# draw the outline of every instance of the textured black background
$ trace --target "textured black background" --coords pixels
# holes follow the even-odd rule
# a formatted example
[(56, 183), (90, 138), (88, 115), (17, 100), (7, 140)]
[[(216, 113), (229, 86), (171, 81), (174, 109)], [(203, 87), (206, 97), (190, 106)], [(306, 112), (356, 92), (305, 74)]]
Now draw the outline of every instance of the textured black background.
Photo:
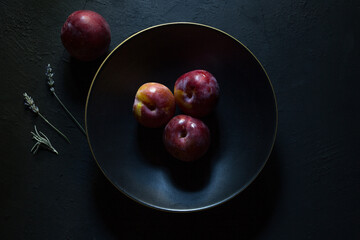
[[(170, 1), (140, 0), (64, 0), (60, 1), (28, 0), (4, 1), (0, 0), (0, 81), (0, 132), (0, 239), (146, 239), (152, 236), (168, 238), (198, 238), (211, 237), (241, 239), (360, 239), (360, 113), (359, 88), (360, 73), (359, 52), (360, 34), (360, 3), (354, 0), (273, 0), (227, 0), (221, 1), (201, 0), (197, 1), (183, 0)], [(207, 24), (227, 32), (245, 44), (260, 60), (269, 74), (277, 96), (279, 113), (279, 125), (276, 143), (268, 164), (253, 184), (241, 194), (229, 202), (207, 211), (187, 214), (172, 214), (149, 209), (126, 198), (113, 187), (101, 173), (92, 157), (85, 137), (63, 111), (48, 90), (44, 76), (46, 63), (51, 63), (55, 72), (56, 92), (75, 116), (83, 122), (87, 90), (100, 61), (85, 64), (72, 60), (62, 46), (60, 39), (60, 29), (69, 14), (78, 9), (95, 10), (106, 18), (112, 30), (111, 50), (133, 33), (156, 24), (177, 21), (187, 21)], [(33, 96), (42, 113), (72, 139), (69, 145), (41, 120), (23, 106), (23, 91)], [(41, 150), (34, 157), (29, 151), (33, 144), (30, 133), (34, 124), (49, 136), (60, 155)]]

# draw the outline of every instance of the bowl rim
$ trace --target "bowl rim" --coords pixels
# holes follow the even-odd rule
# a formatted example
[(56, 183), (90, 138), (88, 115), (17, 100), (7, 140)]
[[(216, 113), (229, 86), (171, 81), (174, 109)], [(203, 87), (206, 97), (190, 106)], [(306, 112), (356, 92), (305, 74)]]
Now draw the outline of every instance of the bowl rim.
[[(154, 25), (143, 29), (134, 33), (121, 42), (107, 55), (98, 68), (93, 78), (89, 88), (86, 100), (85, 109), (85, 128), (87, 141), (91, 151), (91, 153), (96, 163), (103, 174), (114, 187), (123, 194), (127, 197), (136, 202), (144, 206), (149, 208), (166, 212), (172, 212), (176, 213), (187, 212), (196, 212), (209, 209), (227, 202), (235, 197), (245, 190), (259, 175), (262, 171), (269, 159), (274, 147), (278, 129), (278, 107), (276, 94), (272, 83), (270, 79), (268, 74), (263, 66), (256, 56), (252, 53), (250, 49), (246, 47), (243, 43), (231, 35), (224, 31), (212, 26), (200, 23), (192, 22), (183, 22), (171, 22)], [(234, 40), (248, 51), (261, 67), (265, 74), (268, 82), (271, 88), (274, 99), (275, 111), (275, 127), (271, 147), (266, 158), (264, 162), (257, 172), (252, 178), (237, 191), (222, 200), (212, 204), (200, 207), (185, 209), (178, 209), (174, 208), (162, 207), (149, 203), (137, 198), (132, 196), (128, 193), (119, 188), (107, 175), (105, 171), (101, 166), (95, 155), (90, 141), (88, 129), (87, 117), (87, 113), (89, 101), (95, 80), (96, 80), (99, 73), (106, 62), (112, 57), (114, 52), (124, 44), (131, 39), (136, 36), (146, 31), (165, 26), (169, 26), (171, 25), (192, 25), (211, 29), (227, 36)]]

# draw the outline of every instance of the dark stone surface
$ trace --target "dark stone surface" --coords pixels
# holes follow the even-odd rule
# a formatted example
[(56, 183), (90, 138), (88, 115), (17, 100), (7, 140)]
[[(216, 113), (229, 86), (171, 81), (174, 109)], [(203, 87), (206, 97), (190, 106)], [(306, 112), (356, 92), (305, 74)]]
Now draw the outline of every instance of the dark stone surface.
[[(360, 234), (360, 140), (360, 104), (358, 90), (360, 86), (359, 46), (360, 36), (359, 2), (352, 0), (286, 1), (282, 0), (234, 1), (187, 0), (165, 1), (124, 0), (72, 1), (17, 0), (13, 1), (0, 1), (1, 50), (0, 67), (1, 78), (0, 111), (1, 150), (0, 165), (0, 239), (143, 239), (152, 236), (170, 239), (177, 237), (187, 238), (224, 237), (236, 239), (360, 239)], [(279, 112), (279, 125), (276, 143), (268, 164), (253, 184), (241, 194), (229, 202), (207, 211), (187, 214), (172, 214), (149, 209), (126, 198), (107, 181), (92, 158), (86, 139), (63, 111), (48, 90), (44, 76), (46, 63), (51, 63), (55, 72), (56, 92), (73, 114), (83, 122), (86, 93), (93, 76), (101, 61), (85, 64), (72, 60), (64, 50), (59, 35), (62, 24), (70, 13), (83, 8), (97, 11), (107, 19), (112, 30), (111, 49), (135, 32), (156, 24), (175, 21), (190, 21), (214, 26), (234, 36), (247, 46), (263, 64), (271, 79), (277, 96)], [(23, 91), (32, 96), (43, 114), (69, 137), (72, 143), (68, 144), (41, 120), (23, 106)], [(60, 155), (41, 150), (34, 157), (30, 152), (33, 143), (30, 133), (34, 124), (50, 138)]]

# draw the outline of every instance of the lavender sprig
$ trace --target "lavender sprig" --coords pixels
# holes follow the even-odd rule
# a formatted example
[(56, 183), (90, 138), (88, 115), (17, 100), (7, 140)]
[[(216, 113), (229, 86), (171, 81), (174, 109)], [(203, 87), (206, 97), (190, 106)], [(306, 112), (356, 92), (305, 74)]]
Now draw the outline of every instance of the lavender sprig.
[(46, 135), (40, 131), (37, 130), (36, 125), (34, 125), (35, 133), (33, 132), (30, 133), (33, 135), (33, 139), (37, 141), (30, 151), (34, 154), (36, 153), (40, 146), (44, 146), (45, 147), (49, 150), (57, 154), (58, 154), (57, 150), (53, 147), (50, 141)]
[(41, 114), (38, 107), (36, 106), (34, 101), (32, 97), (30, 97), (26, 92), (25, 94), (24, 92), (23, 97), (24, 95), (25, 105), (29, 107), (29, 109), (33, 111), (33, 112), (37, 114), (50, 126), (63, 137), (70, 143), (69, 139), (53, 125)]
[(60, 104), (67, 113), (77, 125), (82, 132), (86, 135), (86, 133), (82, 126), (80, 124), (70, 112), (65, 106), (59, 98), (55, 92), (54, 85), (55, 82), (53, 78), (54, 74), (52, 71), (51, 65), (49, 64), (48, 63), (47, 68), (45, 75), (47, 76), (48, 82), (47, 82), (50, 87), (50, 90)]

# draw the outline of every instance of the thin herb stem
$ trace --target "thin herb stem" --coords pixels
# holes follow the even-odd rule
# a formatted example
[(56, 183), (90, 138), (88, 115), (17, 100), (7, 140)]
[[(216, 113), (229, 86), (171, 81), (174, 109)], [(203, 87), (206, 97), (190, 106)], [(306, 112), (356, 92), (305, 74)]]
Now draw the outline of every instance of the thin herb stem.
[(63, 137), (70, 143), (69, 139), (61, 132), (53, 125), (39, 112), (38, 111), (38, 115), (50, 126)]
[(67, 113), (77, 125), (86, 137), (86, 133), (82, 126), (80, 124), (70, 112), (58, 97), (56, 93), (55, 92), (54, 90), (53, 92), (52, 92), (55, 97), (60, 104)]
[(86, 133), (84, 129), (81, 125), (70, 112), (62, 102), (55, 92), (55, 90), (54, 86), (55, 82), (53, 78), (54, 74), (52, 68), (50, 64), (47, 65), (45, 76), (46, 75), (48, 82), (47, 82), (50, 88), (49, 90), (51, 91), (57, 100), (66, 112), (72, 119), (83, 133), (86, 137)]
[(36, 106), (34, 101), (32, 97), (30, 97), (26, 92), (24, 93), (23, 94), (25, 103), (24, 104), (29, 107), (30, 110), (37, 114), (50, 126), (55, 130), (62, 136), (70, 143), (69, 139), (54, 126), (41, 114), (38, 107)]

